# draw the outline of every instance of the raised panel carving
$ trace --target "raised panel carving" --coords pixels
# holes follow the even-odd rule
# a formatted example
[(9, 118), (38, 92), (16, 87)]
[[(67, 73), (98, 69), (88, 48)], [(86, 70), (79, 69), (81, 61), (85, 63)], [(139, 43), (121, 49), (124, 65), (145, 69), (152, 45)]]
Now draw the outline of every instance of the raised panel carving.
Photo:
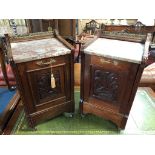
[(96, 69), (95, 71), (94, 69), (93, 85), (93, 96), (94, 96), (102, 100), (107, 100), (111, 101), (116, 102), (118, 98), (119, 80), (119, 75), (116, 73), (108, 71)]
[(56, 87), (55, 88), (51, 88), (51, 72), (49, 71), (44, 73), (40, 73), (36, 75), (36, 81), (37, 89), (37, 93), (39, 98), (39, 102), (40, 101), (46, 98), (52, 98), (56, 96), (61, 93), (61, 86), (60, 77), (60, 73), (57, 69), (56, 71), (53, 71), (54, 76), (56, 84)]
[(51, 83), (51, 67), (38, 69), (36, 70), (32, 70), (28, 72), (27, 73), (27, 74), (29, 85), (33, 99), (33, 105), (39, 107), (37, 106), (42, 106), (50, 103), (51, 102), (58, 102), (55, 100), (61, 99), (59, 98), (65, 97), (65, 88), (66, 86), (65, 81), (65, 77), (64, 66), (60, 65), (62, 66), (53, 67), (52, 69), (52, 73), (54, 77), (55, 81), (55, 88), (52, 88)]

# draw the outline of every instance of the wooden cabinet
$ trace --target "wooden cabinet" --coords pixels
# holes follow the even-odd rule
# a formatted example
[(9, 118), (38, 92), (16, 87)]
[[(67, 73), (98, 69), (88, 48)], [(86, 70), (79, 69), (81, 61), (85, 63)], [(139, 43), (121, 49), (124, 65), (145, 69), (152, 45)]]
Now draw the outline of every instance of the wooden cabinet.
[(143, 43), (137, 43), (111, 39), (107, 39), (102, 37), (103, 38), (98, 38), (93, 42), (82, 50), (82, 62), (81, 71), (82, 69), (81, 80), (81, 100), (80, 105), (81, 113), (84, 114), (90, 113), (110, 120), (116, 124), (120, 128), (125, 128), (128, 117), (136, 92), (141, 75), (144, 68), (143, 56), (143, 52), (145, 48), (146, 49)]
[[(26, 39), (27, 41), (18, 42), (17, 40), (10, 42), (11, 47), (11, 51), (12, 55), (11, 62), (15, 74), (22, 99), (30, 126), (33, 127), (39, 122), (56, 116), (61, 114), (65, 112), (74, 112), (74, 91), (73, 73), (74, 75), (73, 68), (73, 51), (72, 46), (65, 41), (59, 36), (52, 36), (52, 34), (48, 35), (43, 38), (41, 34), (46, 34), (41, 32), (38, 37), (34, 39), (34, 38), (30, 40)], [(54, 84), (52, 87), (52, 77), (54, 77)], [(21, 55), (19, 56), (20, 51)], [(25, 49), (25, 51), (22, 50)]]

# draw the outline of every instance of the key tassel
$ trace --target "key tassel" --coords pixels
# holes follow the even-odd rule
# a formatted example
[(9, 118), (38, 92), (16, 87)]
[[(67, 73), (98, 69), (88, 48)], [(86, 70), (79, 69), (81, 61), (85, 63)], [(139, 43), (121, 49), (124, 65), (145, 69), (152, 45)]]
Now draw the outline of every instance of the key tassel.
[(52, 73), (51, 76), (51, 88), (55, 88), (56, 86), (55, 79)]

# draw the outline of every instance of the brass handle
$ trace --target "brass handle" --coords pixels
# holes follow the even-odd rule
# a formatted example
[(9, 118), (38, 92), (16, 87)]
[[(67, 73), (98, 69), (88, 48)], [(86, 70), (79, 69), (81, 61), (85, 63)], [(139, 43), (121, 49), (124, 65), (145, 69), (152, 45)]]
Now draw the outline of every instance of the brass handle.
[(101, 63), (113, 63), (109, 60), (106, 60), (102, 58), (100, 60)]
[(109, 63), (107, 64), (111, 63), (115, 65), (118, 65), (118, 62), (114, 60), (106, 60), (102, 58), (100, 60), (101, 63)]
[(54, 59), (49, 59), (51, 60), (47, 62), (43, 62), (42, 60), (37, 62), (36, 64), (40, 66), (47, 66), (52, 64), (56, 62), (56, 60)]

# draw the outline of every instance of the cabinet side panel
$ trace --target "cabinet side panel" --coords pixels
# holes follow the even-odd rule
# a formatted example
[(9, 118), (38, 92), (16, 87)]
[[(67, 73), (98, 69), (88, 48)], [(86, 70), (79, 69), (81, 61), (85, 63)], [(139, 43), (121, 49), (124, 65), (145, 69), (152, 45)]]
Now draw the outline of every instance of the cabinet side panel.
[[(119, 112), (123, 114), (128, 115), (130, 111), (132, 104), (130, 101), (131, 95), (133, 92), (133, 87), (135, 87), (135, 80), (138, 72), (139, 66), (138, 64), (131, 64), (131, 66), (129, 70), (129, 74), (128, 76), (127, 83), (123, 98), (122, 102), (120, 106)], [(136, 93), (135, 91), (134, 93)]]
[(83, 80), (84, 89), (84, 93), (83, 91), (84, 95), (84, 101), (88, 102), (90, 94), (90, 89), (92, 84), (90, 80), (91, 79), (90, 75), (91, 76), (90, 72), (91, 72), (90, 64), (91, 56), (89, 55), (85, 55), (85, 60), (84, 64), (85, 62), (84, 75), (84, 80), (83, 78), (84, 82)]
[(35, 111), (35, 107), (33, 105), (33, 99), (32, 95), (29, 90), (30, 90), (29, 84), (28, 82), (28, 78), (26, 72), (26, 67), (24, 63), (20, 63), (22, 64), (17, 64), (17, 70), (19, 78), (18, 80), (19, 82), (20, 87), (19, 85), (20, 89), (21, 87), (20, 92), (22, 93), (23, 99), (22, 98), (23, 102), (23, 103), (26, 108), (28, 113), (31, 113)]
[[(142, 63), (141, 65), (137, 65), (137, 72), (136, 72), (132, 87), (132, 89), (129, 97), (126, 98), (128, 98), (128, 102), (126, 102), (123, 104), (122, 105), (121, 109), (120, 107), (120, 112), (123, 113), (129, 114), (131, 108), (136, 94), (140, 80), (144, 69), (144, 65)], [(128, 104), (125, 104), (126, 103)]]

